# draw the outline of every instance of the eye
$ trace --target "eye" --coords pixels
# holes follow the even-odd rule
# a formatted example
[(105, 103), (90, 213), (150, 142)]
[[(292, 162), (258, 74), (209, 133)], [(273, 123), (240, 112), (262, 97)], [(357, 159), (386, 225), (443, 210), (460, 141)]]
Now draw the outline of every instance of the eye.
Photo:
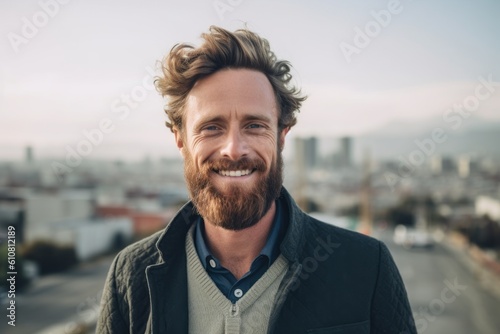
[(212, 131), (216, 131), (220, 129), (218, 126), (214, 125), (210, 125), (205, 127), (201, 130)]
[(251, 124), (247, 127), (251, 129), (256, 129), (264, 127), (260, 124), (254, 123)]

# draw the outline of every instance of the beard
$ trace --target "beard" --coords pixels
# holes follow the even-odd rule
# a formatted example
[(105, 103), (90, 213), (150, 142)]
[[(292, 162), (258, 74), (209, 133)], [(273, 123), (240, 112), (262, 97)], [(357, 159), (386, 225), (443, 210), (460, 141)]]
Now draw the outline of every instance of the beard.
[[(273, 203), (279, 196), (283, 181), (283, 159), (280, 151), (278, 151), (277, 159), (273, 162), (267, 175), (265, 174), (266, 168), (265, 162), (259, 158), (253, 159), (243, 158), (237, 161), (227, 159), (213, 160), (207, 160), (200, 169), (196, 168), (193, 158), (188, 151), (185, 160), (184, 173), (190, 195), (196, 209), (202, 218), (212, 224), (230, 230), (238, 231), (255, 225), (267, 212)], [(227, 184), (220, 190), (215, 187), (210, 178), (214, 170), (248, 170), (257, 173), (258, 178), (253, 185)]]

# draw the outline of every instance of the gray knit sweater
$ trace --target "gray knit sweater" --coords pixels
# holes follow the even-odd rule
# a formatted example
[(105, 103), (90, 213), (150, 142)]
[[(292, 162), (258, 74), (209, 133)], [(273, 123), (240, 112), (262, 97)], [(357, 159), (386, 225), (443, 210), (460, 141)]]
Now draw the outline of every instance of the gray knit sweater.
[(222, 294), (203, 267), (195, 248), (193, 240), (193, 230), (192, 226), (186, 237), (187, 270), (188, 284), (189, 332), (194, 334), (217, 333), (233, 334), (248, 333), (266, 333), (268, 326), (271, 310), (278, 287), (288, 267), (288, 262), (281, 254), (267, 271), (251, 288), (245, 295), (234, 304)]

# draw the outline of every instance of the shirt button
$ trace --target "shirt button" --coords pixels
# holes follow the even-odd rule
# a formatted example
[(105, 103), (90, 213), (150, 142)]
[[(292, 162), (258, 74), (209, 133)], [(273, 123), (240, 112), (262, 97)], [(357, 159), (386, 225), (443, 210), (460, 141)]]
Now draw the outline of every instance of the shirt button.
[(243, 293), (244, 292), (240, 289), (236, 289), (234, 292), (235, 297), (239, 298), (242, 297)]
[(210, 259), (209, 262), (210, 266), (213, 268), (215, 268), (216, 267), (216, 263), (214, 259)]

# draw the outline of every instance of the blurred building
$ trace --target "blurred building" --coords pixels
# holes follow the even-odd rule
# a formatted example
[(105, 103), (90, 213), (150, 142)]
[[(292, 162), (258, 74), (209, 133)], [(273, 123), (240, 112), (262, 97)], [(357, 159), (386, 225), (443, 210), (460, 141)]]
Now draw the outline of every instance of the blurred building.
[(434, 154), (430, 159), (430, 168), (433, 174), (435, 175), (439, 175), (443, 173), (451, 173), (456, 171), (457, 167), (454, 158), (437, 154)]
[(25, 160), (27, 164), (32, 164), (34, 161), (33, 147), (29, 146), (27, 146), (25, 150)]
[(477, 216), (481, 217), (486, 215), (491, 219), (495, 221), (500, 222), (500, 200), (487, 196), (478, 196), (475, 202), (475, 212)]
[(431, 172), (435, 175), (437, 175), (441, 174), (442, 170), (442, 157), (439, 155), (432, 155), (430, 159), (430, 168)]
[(317, 164), (318, 158), (318, 141), (316, 137), (310, 137), (306, 138), (296, 137), (295, 140), (295, 154), (296, 160), (304, 164), (304, 167), (307, 169), (315, 168)]
[(351, 168), (353, 165), (353, 142), (352, 137), (341, 137), (338, 141), (338, 150), (333, 153), (333, 157), (332, 161), (334, 169), (341, 169), (345, 170)]
[(133, 221), (129, 218), (123, 217), (121, 218), (98, 218), (69, 220), (52, 225), (50, 231), (52, 232), (43, 240), (49, 240), (58, 244), (72, 246), (75, 250), (78, 260), (83, 261), (115, 249), (121, 249), (131, 241), (133, 237)]
[(14, 226), (16, 233), (16, 240), (18, 243), (22, 243), (24, 239), (23, 227), (24, 223), (24, 199), (13, 191), (6, 189), (0, 189), (0, 240), (6, 239), (7, 237), (6, 233), (8, 229), (8, 226)]
[(33, 192), (28, 194), (25, 198), (25, 214), (24, 235), (27, 242), (39, 239), (44, 239), (51, 240), (54, 227), (59, 225), (62, 222), (81, 219), (88, 219), (94, 215), (94, 201), (91, 190), (64, 190), (62, 191), (53, 191)]
[(352, 138), (350, 137), (342, 137), (340, 140), (340, 156), (342, 160), (342, 162), (341, 162), (343, 166), (348, 168), (352, 166)]
[(458, 157), (457, 162), (457, 169), (458, 173), (461, 178), (466, 178), (470, 176), (471, 172), (471, 160), (470, 156), (466, 155), (462, 155)]

